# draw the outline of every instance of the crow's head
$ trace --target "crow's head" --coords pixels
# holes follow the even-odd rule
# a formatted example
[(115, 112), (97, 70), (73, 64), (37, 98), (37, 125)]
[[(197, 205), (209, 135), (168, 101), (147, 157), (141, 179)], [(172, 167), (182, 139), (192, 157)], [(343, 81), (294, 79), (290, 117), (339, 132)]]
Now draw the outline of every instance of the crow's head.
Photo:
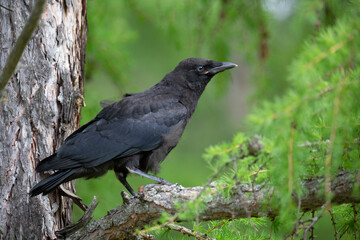
[(206, 85), (211, 79), (214, 76), (218, 73), (231, 68), (237, 67), (237, 65), (233, 63), (229, 62), (219, 62), (211, 60), (199, 58), (187, 58), (189, 59), (182, 60), (174, 70), (172, 73), (177, 75), (181, 75), (183, 79), (190, 88), (194, 89), (205, 88)]

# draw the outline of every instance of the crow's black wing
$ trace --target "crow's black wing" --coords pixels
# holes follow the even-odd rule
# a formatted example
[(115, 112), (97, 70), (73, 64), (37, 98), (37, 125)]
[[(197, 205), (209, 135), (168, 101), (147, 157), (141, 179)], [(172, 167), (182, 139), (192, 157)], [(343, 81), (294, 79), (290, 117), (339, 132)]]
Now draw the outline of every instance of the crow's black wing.
[(81, 167), (89, 168), (97, 166), (106, 162), (114, 158), (119, 158), (129, 156), (144, 151), (150, 151), (159, 147), (163, 140), (163, 136), (170, 131), (172, 127), (177, 126), (184, 123), (187, 115), (187, 111), (186, 107), (175, 99), (165, 96), (152, 98), (145, 101), (140, 99), (132, 101), (126, 98), (105, 108), (99, 113), (97, 117), (79, 129), (68, 137), (57, 153), (42, 161), (37, 167), (37, 171), (57, 170)]

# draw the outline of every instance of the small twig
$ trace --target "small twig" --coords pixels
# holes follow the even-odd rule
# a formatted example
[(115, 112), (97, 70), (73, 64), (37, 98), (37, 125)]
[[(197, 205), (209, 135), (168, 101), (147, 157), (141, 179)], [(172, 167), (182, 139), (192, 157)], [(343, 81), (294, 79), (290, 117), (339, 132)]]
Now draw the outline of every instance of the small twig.
[(194, 237), (199, 240), (211, 240), (213, 239), (206, 236), (207, 235), (197, 233), (192, 230), (189, 229), (183, 226), (181, 226), (173, 224), (167, 224), (166, 226), (169, 230), (173, 230), (178, 231), (189, 236)]
[(92, 215), (94, 211), (98, 204), (96, 201), (97, 201), (97, 197), (95, 195), (94, 198), (82, 217), (81, 217), (77, 223), (69, 225), (55, 232), (56, 236), (61, 239), (72, 234), (73, 233), (87, 225), (92, 219), (93, 217)]
[(27, 44), (31, 38), (33, 32), (37, 26), (44, 8), (47, 1), (45, 0), (38, 0), (34, 5), (31, 13), (29, 18), (24, 27), (14, 46), (0, 75), (0, 97), (2, 94), (2, 92), (8, 81), (12, 75)]
[(217, 228), (218, 228), (229, 222), (231, 220), (226, 220), (221, 223), (217, 225), (210, 229), (207, 233), (208, 234)]
[(258, 171), (250, 173), (248, 176), (251, 177), (249, 176), (258, 175), (260, 173), (267, 172), (271, 171), (267, 169), (263, 170), (260, 170), (260, 168)]
[(85, 212), (88, 208), (82, 201), (82, 199), (78, 196), (72, 192), (66, 189), (61, 185), (59, 187), (59, 191), (60, 195), (71, 198), (76, 205)]
[[(312, 226), (311, 229), (311, 234), (309, 239), (314, 240), (314, 226)], [(315, 215), (315, 210), (313, 210), (311, 211), (312, 215), (312, 219), (314, 219)]]
[(274, 223), (273, 219), (272, 222), (270, 232), (269, 240), (271, 240), (272, 234)]
[(0, 7), (12, 12), (13, 12), (13, 10), (9, 8), (4, 6), (5, 5), (0, 4)]
[(330, 210), (328, 210), (329, 213), (331, 217), (331, 219), (333, 226), (334, 230), (334, 234), (335, 240), (338, 240), (336, 226), (336, 224), (333, 212)]
[(355, 237), (354, 239), (356, 240), (357, 238), (357, 230), (356, 226), (357, 222), (356, 223), (357, 212), (355, 203), (352, 204), (352, 205), (354, 216), (354, 237)]
[(293, 190), (294, 166), (293, 154), (294, 144), (294, 138), (296, 127), (295, 121), (294, 120), (291, 124), (290, 135), (289, 145), (288, 160), (288, 191), (290, 194), (293, 192), (292, 188)]
[(322, 214), (321, 212), (317, 217), (312, 218), (308, 220), (305, 221), (307, 221), (311, 220), (311, 222), (308, 226), (304, 227), (306, 226), (302, 227), (305, 228), (303, 236), (303, 240), (306, 240), (307, 238), (307, 232), (314, 227), (315, 223), (321, 218)]
[(227, 153), (232, 151), (238, 148), (240, 148), (243, 146), (240, 144), (237, 145), (231, 148), (226, 149), (221, 152), (215, 154), (214, 157), (224, 153)]
[[(284, 239), (286, 239), (291, 236), (292, 238), (290, 239), (293, 239), (294, 235), (297, 235), (297, 230), (299, 229), (299, 225), (301, 221), (301, 219), (305, 214), (305, 212), (303, 212), (301, 216), (297, 218), (293, 229), (290, 233), (285, 236)], [(301, 215), (300, 214), (301, 208), (301, 200), (299, 197), (298, 202), (297, 216)]]
[[(239, 186), (240, 182), (240, 180), (239, 180), (237, 172), (238, 172), (237, 159), (234, 159), (233, 163), (234, 167), (234, 177), (235, 187), (237, 188)], [(234, 215), (235, 216), (234, 212), (234, 208), (232, 206), (231, 211), (231, 220), (235, 220), (234, 219)], [(232, 222), (231, 227), (233, 228), (234, 226), (233, 221)]]

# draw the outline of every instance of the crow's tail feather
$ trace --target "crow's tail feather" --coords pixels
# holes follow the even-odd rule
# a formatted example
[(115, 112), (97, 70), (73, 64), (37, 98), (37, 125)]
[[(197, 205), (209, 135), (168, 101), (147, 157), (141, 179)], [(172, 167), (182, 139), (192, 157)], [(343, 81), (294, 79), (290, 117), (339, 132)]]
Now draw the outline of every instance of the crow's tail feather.
[(52, 170), (56, 170), (54, 169), (53, 169), (52, 164), (55, 159), (56, 161), (56, 153), (46, 158), (40, 162), (38, 164), (36, 168), (37, 173), (38, 172), (42, 172)]
[(30, 197), (32, 197), (38, 195), (42, 193), (47, 194), (59, 185), (64, 182), (66, 182), (72, 179), (71, 176), (77, 172), (77, 169), (67, 169), (69, 170), (65, 170), (57, 172), (53, 174), (47, 178), (41, 181), (32, 188), (29, 193)]

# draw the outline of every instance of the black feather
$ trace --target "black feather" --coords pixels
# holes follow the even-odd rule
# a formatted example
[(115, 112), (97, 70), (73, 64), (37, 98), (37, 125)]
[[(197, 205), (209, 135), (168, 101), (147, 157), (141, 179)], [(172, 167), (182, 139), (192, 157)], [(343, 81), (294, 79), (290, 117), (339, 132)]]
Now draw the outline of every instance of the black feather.
[(31, 197), (37, 195), (41, 193), (46, 194), (53, 190), (55, 188), (62, 183), (68, 181), (71, 177), (71, 176), (77, 172), (77, 169), (68, 169), (68, 170), (56, 172), (56, 173), (43, 180), (34, 186), (31, 190), (29, 194)]

